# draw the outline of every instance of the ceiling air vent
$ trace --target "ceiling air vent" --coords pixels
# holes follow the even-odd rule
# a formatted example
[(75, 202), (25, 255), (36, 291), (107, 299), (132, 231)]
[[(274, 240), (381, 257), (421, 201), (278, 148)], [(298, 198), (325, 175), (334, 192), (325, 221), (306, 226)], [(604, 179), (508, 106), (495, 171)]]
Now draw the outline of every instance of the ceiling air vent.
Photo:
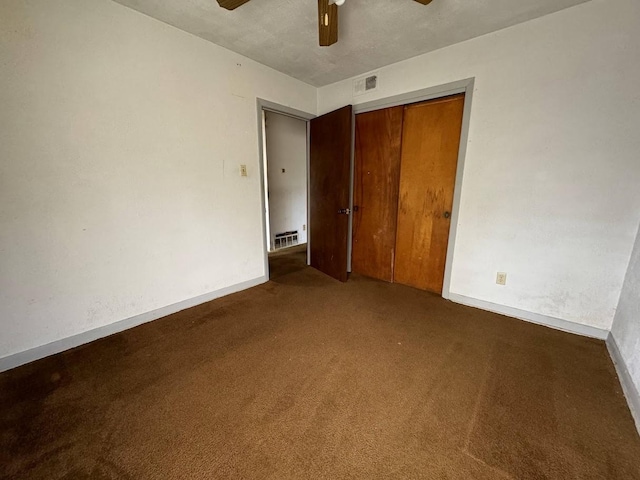
[(362, 77), (354, 80), (353, 83), (353, 92), (354, 96), (365, 94), (378, 89), (379, 81), (379, 76), (377, 72), (366, 77)]

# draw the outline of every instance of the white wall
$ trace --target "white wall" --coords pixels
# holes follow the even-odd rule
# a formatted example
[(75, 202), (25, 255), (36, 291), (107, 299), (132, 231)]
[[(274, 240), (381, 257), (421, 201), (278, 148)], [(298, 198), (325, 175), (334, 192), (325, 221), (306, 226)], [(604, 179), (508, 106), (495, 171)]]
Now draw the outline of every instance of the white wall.
[(266, 145), (269, 199), (269, 212), (271, 243), (272, 248), (275, 234), (289, 231), (298, 230), (299, 243), (306, 243), (307, 239), (306, 227), (307, 223), (307, 146), (306, 125), (305, 121), (271, 112), (266, 112)]
[[(636, 0), (595, 0), (548, 16), (380, 69), (380, 90), (353, 99), (351, 79), (319, 89), (318, 109), (321, 114), (350, 103), (356, 104), (472, 77), (476, 77), (451, 283), (451, 293), (604, 329), (610, 329), (640, 217), (640, 89), (640, 3)], [(508, 272), (507, 286), (495, 285), (497, 271)]]
[[(256, 97), (315, 114), (317, 89), (108, 0), (2, 0), (0, 10), (0, 358), (190, 298), (264, 276)], [(240, 178), (239, 164), (247, 164), (249, 177)]]
[[(635, 387), (635, 392), (640, 392), (640, 230), (637, 237), (626, 275), (620, 299), (613, 323), (611, 332), (616, 344)], [(635, 399), (636, 404), (640, 404), (640, 399)], [(640, 429), (640, 416), (637, 421)], [(640, 415), (640, 411), (635, 413)]]

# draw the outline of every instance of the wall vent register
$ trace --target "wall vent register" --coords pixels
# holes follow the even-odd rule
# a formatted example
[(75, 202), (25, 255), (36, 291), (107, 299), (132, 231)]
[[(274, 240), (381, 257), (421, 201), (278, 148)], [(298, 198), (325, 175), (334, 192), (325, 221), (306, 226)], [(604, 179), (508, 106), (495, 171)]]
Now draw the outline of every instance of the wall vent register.
[(298, 230), (294, 231), (290, 231), (276, 234), (274, 240), (274, 249), (276, 250), (296, 245), (299, 243), (298, 236)]
[(377, 73), (364, 77), (358, 78), (353, 81), (353, 92), (354, 96), (361, 95), (377, 89), (379, 77)]

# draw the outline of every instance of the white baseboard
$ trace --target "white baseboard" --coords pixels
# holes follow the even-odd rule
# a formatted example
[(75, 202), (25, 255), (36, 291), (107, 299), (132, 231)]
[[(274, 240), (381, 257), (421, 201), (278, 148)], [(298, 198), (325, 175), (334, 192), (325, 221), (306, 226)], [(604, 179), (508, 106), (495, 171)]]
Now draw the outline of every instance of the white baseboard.
[(0, 358), (0, 372), (8, 370), (19, 366), (93, 341), (184, 310), (215, 299), (253, 287), (268, 281), (266, 275), (243, 282), (157, 309), (65, 338), (21, 352)]
[(613, 334), (610, 334), (606, 340), (607, 347), (616, 369), (623, 391), (636, 425), (639, 435), (640, 433), (640, 394), (633, 381)]
[(608, 330), (572, 322), (507, 306), (496, 304), (489, 302), (458, 294), (450, 293), (448, 298), (453, 302), (473, 307), (516, 318), (559, 330), (584, 336), (605, 340), (609, 334)]

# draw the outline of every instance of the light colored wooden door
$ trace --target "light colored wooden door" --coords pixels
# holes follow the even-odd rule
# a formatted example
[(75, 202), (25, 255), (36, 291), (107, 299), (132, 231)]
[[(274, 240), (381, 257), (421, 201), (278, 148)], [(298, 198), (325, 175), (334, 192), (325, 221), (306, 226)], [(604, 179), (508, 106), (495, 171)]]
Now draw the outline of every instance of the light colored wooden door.
[(352, 268), (353, 272), (390, 282), (393, 281), (393, 272), (395, 248), (402, 131), (403, 105), (356, 115), (355, 125), (356, 129), (355, 148), (354, 194)]
[(447, 248), (461, 130), (464, 98), (463, 94), (406, 106), (404, 113), (395, 261), (394, 278), (395, 282), (438, 293), (442, 293)]

